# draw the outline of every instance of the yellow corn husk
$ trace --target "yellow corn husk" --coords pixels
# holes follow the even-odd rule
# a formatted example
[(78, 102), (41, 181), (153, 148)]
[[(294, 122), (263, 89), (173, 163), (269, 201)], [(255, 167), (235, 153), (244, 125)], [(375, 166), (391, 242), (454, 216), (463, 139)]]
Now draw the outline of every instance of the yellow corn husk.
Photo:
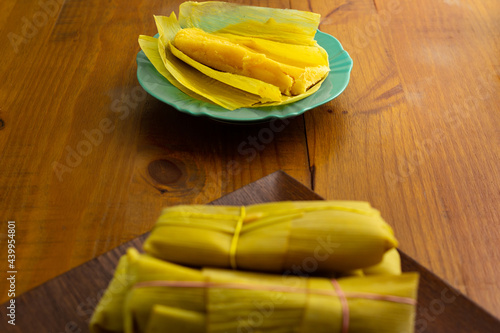
[[(180, 264), (202, 267), (207, 266), (225, 268), (231, 267), (247, 270), (274, 272), (290, 272), (294, 274), (310, 274), (314, 272), (342, 272), (371, 267), (381, 262), (386, 252), (397, 246), (397, 241), (390, 226), (383, 220), (378, 211), (365, 202), (341, 201), (301, 201), (297, 202), (282, 202), (254, 205), (246, 207), (193, 205), (171, 207), (164, 210), (144, 245), (145, 252), (158, 258)], [(236, 232), (240, 222), (240, 231)]]
[[(135, 283), (127, 290), (125, 301), (121, 303), (123, 325), (125, 333), (188, 332), (267, 332), (330, 333), (340, 332), (343, 313), (340, 299), (330, 280), (326, 278), (309, 278), (286, 275), (275, 275), (215, 269), (191, 269), (139, 254), (133, 248), (127, 253), (129, 264), (127, 270), (132, 277), (128, 279), (144, 283)], [(418, 284), (418, 273), (405, 273), (401, 275), (379, 275), (367, 277), (352, 277), (337, 279), (341, 289), (345, 294), (349, 309), (349, 333), (373, 332), (398, 333), (413, 332), (415, 305), (409, 301), (415, 301)], [(111, 306), (118, 306), (118, 302), (109, 302), (97, 308), (93, 320), (92, 332), (105, 332), (107, 328), (100, 320), (105, 317), (99, 314)], [(405, 298), (406, 304), (402, 300), (372, 299), (367, 294)], [(187, 282), (196, 284), (182, 287), (178, 284)], [(170, 286), (160, 284), (171, 282)]]
[(291, 44), (308, 45), (315, 45), (314, 36), (318, 28), (320, 20), (320, 14), (310, 12), (290, 9), (281, 9), (241, 5), (231, 3), (215, 1), (205, 2), (198, 2), (188, 1), (181, 4), (179, 8), (179, 19), (180, 25), (184, 28), (199, 28), (210, 33), (219, 31), (220, 32), (250, 37), (258, 37)]
[(384, 255), (381, 262), (375, 265), (366, 268), (343, 272), (333, 275), (338, 277), (355, 276), (383, 275), (400, 275), (402, 272), (401, 263), (401, 259), (398, 250), (394, 248), (387, 251)]
[[(230, 109), (241, 107), (241, 105), (250, 106), (260, 101), (260, 97), (236, 88), (227, 84), (223, 84), (206, 75), (201, 75), (197, 69), (187, 64), (175, 56), (174, 56), (169, 47), (169, 40), (166, 36), (171, 35), (172, 31), (169, 31), (165, 26), (165, 30), (160, 30), (161, 33), (158, 39), (152, 37), (141, 35), (139, 38), (139, 43), (145, 54), (159, 72), (175, 86), (188, 95), (194, 98), (212, 102)], [(158, 20), (160, 23), (164, 17)], [(158, 23), (157, 26), (164, 26)], [(156, 45), (152, 45), (152, 40)], [(176, 20), (175, 15), (172, 16)]]
[(360, 277), (365, 276), (364, 270), (362, 269), (355, 269), (357, 270), (346, 271), (337, 273), (330, 275), (333, 277), (339, 278), (340, 277)]
[(397, 249), (393, 248), (385, 253), (381, 262), (373, 266), (363, 269), (363, 273), (366, 275), (373, 275), (392, 274), (397, 275), (402, 273), (401, 266), (401, 258), (399, 253)]
[(276, 101), (281, 99), (281, 94), (280, 90), (277, 86), (255, 79), (232, 74), (233, 73), (220, 72), (194, 60), (179, 50), (174, 45), (169, 44), (172, 54), (189, 65), (211, 78), (217, 78), (217, 80), (233, 87), (238, 88), (261, 97), (260, 102), (271, 101)]
[(123, 332), (124, 329), (123, 323), (123, 306), (127, 293), (134, 282), (130, 277), (128, 268), (129, 264), (128, 256), (122, 256), (118, 263), (114, 276), (95, 310), (90, 322), (90, 330), (95, 333)]
[[(170, 17), (160, 16), (154, 16), (160, 36), (158, 42), (165, 64), (169, 69), (175, 73), (177, 78), (187, 87), (196, 91), (204, 91), (204, 89), (212, 89), (216, 94), (211, 97), (222, 95), (222, 93), (216, 89), (226, 88), (229, 84), (230, 93), (244, 100), (251, 99), (245, 102), (247, 104), (276, 100), (280, 100), (280, 92), (278, 87), (266, 83), (258, 80), (254, 80), (234, 74), (219, 72), (192, 59), (176, 48), (172, 43), (178, 33), (183, 31), (178, 23), (174, 13)], [(206, 80), (211, 80), (215, 79), (225, 84), (216, 86), (213, 88), (208, 88), (204, 86)], [(185, 64), (191, 66), (190, 71), (196, 74), (192, 77), (182, 75), (186, 68)], [(254, 95), (262, 97), (257, 101), (255, 97), (244, 93), (245, 91)], [(223, 99), (220, 103), (230, 103)], [(183, 70), (177, 73), (176, 68)], [(200, 73), (193, 71), (193, 69), (197, 69)], [(180, 63), (176, 58), (182, 61)], [(206, 76), (200, 76), (201, 73)]]
[(145, 332), (146, 333), (164, 333), (167, 327), (169, 333), (203, 332), (206, 324), (205, 319), (205, 314), (194, 311), (183, 310), (171, 307), (159, 305), (154, 305), (151, 312)]
[[(182, 86), (182, 91), (195, 98), (201, 97), (230, 110), (245, 107), (254, 107), (286, 104), (291, 103), (311, 95), (319, 89), (329, 71), (327, 52), (315, 42), (314, 35), (319, 24), (319, 15), (301, 11), (237, 5), (223, 2), (211, 2), (203, 3), (187, 2), (180, 5), (179, 22), (173, 12), (170, 17), (155, 16), (159, 34), (158, 43), (158, 53), (162, 59), (164, 68), (158, 69), (157, 52), (144, 52), (161, 74), (177, 87)], [(139, 36), (139, 43), (142, 49), (148, 36)], [(235, 60), (234, 66), (228, 66), (217, 54), (226, 60)]]
[[(296, 95), (305, 93), (308, 88), (323, 78), (330, 69), (327, 65), (321, 66), (325, 59), (320, 57), (314, 67), (297, 67), (300, 63), (290, 65), (279, 62), (268, 57), (263, 53), (257, 52), (241, 44), (235, 43), (229, 35), (214, 35), (197, 28), (187, 28), (179, 31), (176, 35), (173, 42), (174, 46), (191, 58), (210, 67), (223, 72), (236, 74), (263, 81), (277, 87), (284, 95)], [(308, 50), (312, 47), (294, 45), (296, 50), (288, 50), (288, 52), (296, 51), (304, 57), (308, 54), (302, 48)], [(277, 59), (283, 53), (275, 52)], [(286, 46), (281, 46), (281, 49), (286, 49)], [(276, 47), (279, 43), (272, 43)], [(251, 44), (247, 39), (246, 44)], [(288, 58), (288, 62), (293, 62)]]
[(251, 51), (246, 48), (231, 42), (229, 39), (209, 34), (200, 29), (194, 28), (180, 30), (176, 35), (174, 41), (174, 46), (190, 57), (210, 67), (223, 72), (231, 73), (254, 78), (278, 87), (283, 94), (290, 94), (290, 90), (293, 83), (293, 78), (286, 74), (278, 62), (267, 58), (265, 55)]
[(125, 300), (133, 285), (140, 282), (154, 280), (160, 280), (164, 279), (166, 274), (170, 276), (174, 279), (179, 278), (186, 278), (192, 281), (203, 280), (203, 277), (195, 271), (177, 265), (173, 265), (148, 256), (139, 254), (136, 249), (131, 248), (127, 250), (127, 254), (121, 257), (113, 278), (95, 310), (90, 322), (90, 330), (95, 333), (120, 332), (125, 330), (123, 313)]
[[(158, 41), (156, 38), (142, 35), (139, 38), (139, 43), (142, 50), (158, 72), (166, 78), (177, 88), (187, 94), (193, 97), (206, 102), (208, 102), (211, 100), (206, 99), (202, 96), (188, 89), (174, 78), (174, 76), (167, 69), (164, 64), (162, 57), (166, 59), (165, 51), (160, 54), (158, 47)], [(170, 56), (170, 60), (177, 61), (171, 57)]]

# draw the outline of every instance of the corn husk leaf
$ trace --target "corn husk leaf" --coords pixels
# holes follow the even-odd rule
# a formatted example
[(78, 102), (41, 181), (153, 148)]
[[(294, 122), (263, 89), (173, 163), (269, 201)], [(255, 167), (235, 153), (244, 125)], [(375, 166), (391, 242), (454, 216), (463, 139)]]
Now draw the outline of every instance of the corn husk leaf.
[(167, 278), (178, 279), (184, 278), (192, 281), (203, 280), (203, 276), (197, 271), (164, 262), (144, 254), (140, 254), (135, 248), (129, 248), (126, 255), (121, 257), (113, 278), (95, 310), (90, 322), (90, 330), (95, 333), (122, 332), (128, 328), (129, 324), (124, 317), (124, 305), (133, 285), (140, 282), (155, 280), (162, 280)]
[(401, 266), (401, 258), (399, 253), (397, 249), (393, 248), (385, 253), (381, 262), (373, 266), (363, 269), (364, 275), (378, 275), (389, 274), (398, 275), (402, 273)]
[[(319, 23), (319, 15), (307, 12), (238, 5), (221, 2), (200, 3), (188, 2), (180, 6), (180, 23), (173, 12), (170, 17), (155, 16), (159, 34), (158, 43), (158, 52), (163, 62), (163, 68), (154, 62), (155, 68), (175, 86), (182, 86), (182, 91), (194, 98), (202, 98), (230, 110), (246, 107), (281, 105), (298, 101), (316, 92), (320, 87), (326, 76), (311, 87), (307, 87), (328, 71), (328, 58), (326, 52), (314, 41), (314, 35)], [(302, 76), (296, 89), (292, 90), (296, 96), (285, 96), (272, 84), (247, 76), (215, 70), (189, 57), (173, 45), (175, 35), (181, 28), (198, 27), (210, 32), (214, 29), (218, 30), (219, 34), (239, 40), (242, 45), (255, 44), (253, 50), (259, 52), (269, 47), (273, 49), (268, 57), (288, 64), (301, 66), (312, 63), (313, 67), (305, 67), (304, 84), (302, 84)], [(269, 40), (251, 42), (252, 37), (265, 38)], [(145, 51), (146, 55), (153, 54), (152, 62), (157, 59), (156, 54)], [(142, 48), (141, 40), (146, 38), (141, 35), (140, 42)], [(252, 31), (257, 31), (256, 37)], [(171, 74), (165, 76), (165, 71)], [(300, 59), (312, 59), (306, 61)]]
[(129, 261), (128, 256), (122, 256), (119, 261), (114, 276), (95, 310), (90, 322), (90, 330), (95, 333), (116, 332), (121, 332), (124, 330), (123, 311), (123, 306), (127, 293), (134, 282), (130, 277), (128, 270)]
[(146, 333), (164, 333), (167, 327), (169, 333), (203, 332), (206, 324), (205, 321), (205, 314), (194, 311), (184, 310), (168, 306), (158, 305), (154, 305), (151, 312), (145, 332)]
[[(126, 333), (153, 333), (166, 331), (173, 332), (236, 332), (240, 331), (321, 333), (341, 332), (342, 311), (340, 300), (328, 278), (311, 278), (286, 275), (275, 275), (208, 268), (200, 270), (183, 267), (143, 255), (130, 250), (128, 272), (139, 282), (149, 281), (151, 285), (142, 285), (136, 284), (128, 290), (123, 308), (124, 329)], [(405, 273), (400, 275), (379, 275), (367, 277), (349, 277), (336, 280), (345, 294), (346, 292), (349, 309), (349, 332), (373, 332), (398, 333), (413, 332), (415, 305), (378, 299), (368, 299), (358, 294), (385, 295), (415, 300), (418, 286), (418, 273)], [(181, 282), (203, 282), (194, 286), (183, 287), (175, 284)], [(161, 286), (161, 282), (174, 282), (171, 286)], [(100, 312), (111, 303), (97, 308)], [(96, 318), (103, 318), (96, 313)]]
[[(347, 201), (307, 201), (303, 202), (281, 202), (248, 206), (245, 210), (245, 215), (234, 255), (237, 268), (247, 270), (274, 272), (291, 272), (295, 274), (309, 274), (319, 272), (342, 272), (371, 267), (381, 262), (386, 252), (397, 246), (397, 241), (390, 226), (382, 219), (379, 212), (367, 203)], [(145, 251), (152, 256), (180, 264), (199, 267), (208, 266), (226, 268), (231, 267), (231, 248), (237, 224), (241, 214), (241, 207), (189, 205), (191, 206), (177, 206), (165, 209), (144, 245)]]
[(242, 36), (263, 38), (280, 42), (292, 44), (311, 45), (315, 45), (314, 36), (319, 25), (320, 19), (320, 15), (315, 13), (290, 9), (281, 9), (240, 5), (231, 3), (214, 1), (208, 2), (198, 2), (188, 1), (181, 4), (179, 8), (179, 17), (180, 25), (184, 28), (190, 28), (194, 27), (199, 28), (209, 33), (216, 32), (228, 33)]
[(193, 92), (177, 81), (167, 69), (164, 64), (162, 57), (158, 49), (158, 40), (153, 37), (141, 35), (138, 40), (142, 51), (144, 52), (146, 56), (153, 65), (158, 72), (177, 88), (193, 98), (199, 99), (207, 102), (211, 102), (204, 97)]
[(268, 83), (259, 80), (225, 72), (217, 71), (192, 59), (178, 49), (173, 45), (169, 43), (170, 50), (174, 56), (196, 69), (202, 73), (221, 82), (248, 92), (262, 97), (261, 102), (281, 101), (281, 93), (278, 87)]
[[(122, 303), (122, 317), (125, 332), (134, 332), (134, 328), (139, 326), (144, 332), (148, 324), (149, 315), (153, 309), (153, 306), (158, 304), (167, 306), (173, 302), (176, 308), (194, 311), (201, 311), (204, 309), (203, 290), (184, 290), (180, 288), (150, 288), (143, 290), (147, 297), (143, 297), (135, 298), (133, 302), (134, 311), (132, 311), (135, 316), (132, 316), (131, 311), (124, 308), (131, 297), (133, 297), (138, 290), (130, 287), (127, 292), (126, 301)], [(137, 250), (130, 248), (127, 253), (129, 263), (128, 268), (129, 280), (138, 283), (148, 281), (162, 280), (175, 281), (204, 281), (204, 278), (200, 271), (195, 270), (165, 262), (149, 256), (139, 254)]]
[[(281, 94), (278, 88), (274, 86), (258, 80), (249, 78), (234, 74), (217, 71), (194, 60), (189, 57), (176, 48), (172, 43), (177, 33), (181, 28), (173, 12), (170, 17), (162, 16), (154, 16), (159, 34), (158, 42), (159, 48), (163, 54), (162, 57), (167, 66), (173, 66), (179, 67), (182, 71), (185, 70), (185, 66), (175, 63), (175, 59), (172, 59), (171, 55), (197, 70), (201, 73), (208, 77), (230, 86), (255, 95), (262, 97), (257, 100), (252, 100), (251, 103), (281, 100)], [(177, 77), (190, 89), (195, 91), (201, 89), (194, 79), (183, 79), (180, 71), (175, 71)], [(200, 75), (201, 80), (207, 80), (202, 76)], [(169, 57), (167, 63), (167, 53)], [(171, 70), (175, 69), (172, 67)]]
[[(203, 100), (208, 100), (229, 109), (235, 109), (241, 107), (249, 107), (260, 101), (259, 97), (218, 81), (205, 75), (200, 75), (200, 72), (174, 56), (170, 50), (167, 35), (160, 34), (158, 40), (152, 37), (140, 35), (139, 39), (139, 43), (148, 58), (159, 72), (161, 74), (175, 86), (185, 93), (194, 98), (201, 96)], [(151, 43), (153, 39), (157, 43), (156, 54), (152, 47)], [(165, 32), (170, 31), (168, 27), (157, 24), (162, 27), (161, 32)], [(158, 63), (158, 55), (162, 62)], [(165, 18), (160, 17), (160, 23)]]

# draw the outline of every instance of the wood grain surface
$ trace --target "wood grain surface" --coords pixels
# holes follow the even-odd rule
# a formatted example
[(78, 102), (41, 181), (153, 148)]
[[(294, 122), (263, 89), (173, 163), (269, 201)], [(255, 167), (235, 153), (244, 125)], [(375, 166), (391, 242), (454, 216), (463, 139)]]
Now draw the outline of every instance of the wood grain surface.
[[(119, 259), (132, 246), (140, 251), (148, 233), (136, 238), (29, 291), (17, 298), (16, 305), (19, 316), (15, 327), (10, 326), (6, 321), (0, 321), (0, 330), (15, 333), (61, 332), (80, 333), (89, 332), (88, 323), (113, 274)], [(402, 252), (401, 257), (403, 271), (420, 273), (417, 311), (415, 319), (415, 333), (473, 333), (490, 333), (500, 330), (500, 320), (489, 313)], [(245, 205), (276, 201), (295, 200), (322, 200), (322, 198), (285, 173), (278, 171), (212, 202), (211, 204), (226, 205)], [(0, 309), (2, 316), (7, 312), (5, 303)]]
[(7, 271), (7, 220), (16, 220), (16, 296), (149, 230), (163, 207), (183, 203), (206, 203), (275, 171), (283, 170), (327, 199), (356, 199), (370, 201), (395, 229), (401, 249), (500, 318), (500, 248), (500, 131), (500, 57), (500, 1), (462, 0), (423, 1), (383, 0), (237, 1), (246, 4), (316, 11), (322, 15), (320, 29), (338, 38), (355, 61), (349, 86), (338, 98), (299, 117), (275, 123), (272, 140), (261, 140), (271, 124), (232, 125), (182, 114), (146, 94), (137, 82), (135, 58), (138, 51), (138, 34), (156, 34), (153, 15), (175, 12), (182, 1), (4, 0), (0, 4), (0, 218), (0, 302), (6, 301), (9, 287), (3, 272)]

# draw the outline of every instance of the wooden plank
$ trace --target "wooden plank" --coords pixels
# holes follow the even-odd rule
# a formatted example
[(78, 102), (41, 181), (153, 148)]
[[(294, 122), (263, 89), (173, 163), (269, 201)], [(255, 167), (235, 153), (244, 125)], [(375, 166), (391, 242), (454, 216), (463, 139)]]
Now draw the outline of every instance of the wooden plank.
[(499, 52), (498, 17), (500, 6), (499, 1), (421, 1), (417, 2), (368, 0), (346, 1), (292, 1), (292, 8), (312, 10), (324, 14), (320, 29), (337, 37), (352, 56), (354, 64), (350, 83), (345, 92), (335, 100), (307, 113), (305, 117), (311, 168), (314, 172), (313, 189), (327, 199), (348, 199), (367, 200), (382, 211), (385, 217), (394, 227), (403, 250), (500, 317), (500, 272), (498, 244), (500, 237), (500, 183), (499, 106), (498, 56)]
[[(323, 14), (321, 29), (339, 38), (354, 59), (352, 78), (347, 90), (337, 99), (306, 114), (290, 121), (281, 131), (273, 132), (273, 141), (263, 146), (258, 137), (269, 125), (232, 126), (182, 115), (140, 92), (135, 73), (138, 33), (155, 34), (152, 15), (177, 10), (180, 1), (125, 1), (119, 2), (41, 0), (0, 2), (0, 48), (2, 52), (0, 74), (0, 248), (6, 243), (6, 220), (17, 220), (17, 263), (20, 273), (16, 292), (24, 292), (150, 229), (160, 207), (180, 203), (205, 203), (281, 168), (304, 184), (309, 184), (326, 199), (366, 199), (384, 212), (384, 217), (393, 225), (404, 250), (491, 311), (500, 316), (499, 252), (497, 244), (500, 237), (499, 147), (498, 142), (499, 115), (498, 50), (498, 1), (458, 0), (409, 2), (400, 0), (306, 1), (235, 1), (240, 3), (311, 10)], [(6, 279), (0, 279), (0, 290), (8, 290)], [(0, 250), (0, 261), (5, 265), (7, 252)], [(7, 293), (1, 292), (0, 302), (7, 299)]]
[[(131, 246), (140, 249), (147, 233), (110, 251), (16, 298), (16, 326), (9, 326), (5, 320), (0, 321), (0, 330), (8, 332), (39, 333), (42, 327), (44, 332), (88, 332), (87, 324), (95, 307), (112, 276), (119, 257)], [(478, 332), (491, 333), (500, 329), (500, 321), (479, 307), (463, 295), (403, 253), (401, 254), (404, 271), (418, 271), (421, 275), (418, 311), (416, 318), (416, 332), (442, 333), (447, 332)], [(211, 204), (228, 205), (244, 205), (276, 201), (293, 200), (322, 200), (319, 196), (283, 172), (276, 172), (216, 200)], [(5, 319), (6, 303), (0, 309), (3, 318)]]
[[(303, 117), (276, 123), (236, 126), (184, 115), (147, 95), (137, 82), (135, 57), (140, 48), (137, 41), (139, 34), (156, 34), (153, 14), (170, 14), (183, 1), (123, 1), (119, 3), (93, 0), (85, 1), (32, 0), (28, 1), (3, 1), (0, 6), (0, 35), (17, 34), (25, 41), (15, 47), (8, 38), (1, 38), (2, 60), (0, 64), (0, 148), (0, 233), (6, 234), (6, 220), (16, 220), (17, 262), (19, 277), (16, 287), (18, 293), (24, 292), (149, 230), (161, 207), (183, 203), (206, 203), (279, 169), (285, 170), (305, 184), (310, 183)], [(263, 5), (286, 7), (289, 1), (258, 1)], [(7, 251), (1, 250), (0, 257), (2, 271), (7, 260)], [(0, 279), (0, 290), (7, 290), (7, 280)], [(29, 26), (39, 24), (27, 38)], [(0, 302), (7, 300), (7, 293), (1, 292)], [(52, 4), (50, 16), (46, 11), (46, 4)]]

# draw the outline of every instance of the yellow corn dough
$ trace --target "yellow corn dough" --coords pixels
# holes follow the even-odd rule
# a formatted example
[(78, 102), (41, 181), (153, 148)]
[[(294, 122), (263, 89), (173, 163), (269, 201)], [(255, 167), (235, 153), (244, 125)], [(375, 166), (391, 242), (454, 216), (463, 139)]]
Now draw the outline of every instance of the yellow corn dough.
[(269, 58), (264, 54), (253, 51), (247, 47), (234, 43), (228, 38), (207, 33), (200, 29), (196, 28), (187, 28), (179, 31), (174, 38), (174, 46), (193, 59), (201, 63), (220, 71), (232, 73), (254, 78), (277, 86), (283, 95), (298, 95), (304, 93), (310, 87), (319, 81), (329, 72), (329, 67), (324, 65), (304, 68), (284, 64)]

